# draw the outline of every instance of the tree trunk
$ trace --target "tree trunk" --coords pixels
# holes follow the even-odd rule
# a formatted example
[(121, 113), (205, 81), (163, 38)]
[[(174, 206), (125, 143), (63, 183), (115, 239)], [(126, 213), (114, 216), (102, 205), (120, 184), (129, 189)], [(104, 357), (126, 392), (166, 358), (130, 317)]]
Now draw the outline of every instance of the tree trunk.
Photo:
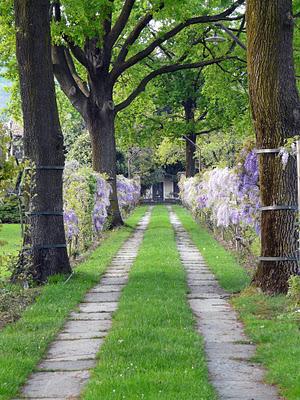
[[(194, 177), (196, 173), (196, 143), (197, 137), (193, 132), (189, 132), (186, 136), (186, 178)], [(194, 117), (195, 104), (192, 99), (187, 99), (183, 104), (184, 106), (186, 123), (191, 127), (194, 123), (195, 115)]]
[[(292, 0), (248, 0), (247, 7), (248, 65), (250, 96), (254, 125), (256, 133), (258, 149), (277, 149), (285, 144), (286, 138), (299, 134), (299, 119), (300, 115), (298, 94), (296, 84), (293, 60), (293, 31)], [(290, 276), (297, 273), (298, 269), (296, 260), (297, 248), (297, 232), (296, 225), (297, 215), (295, 211), (281, 210), (262, 211), (261, 226), (262, 257), (285, 257), (289, 260), (277, 260), (270, 259), (261, 261), (254, 277), (254, 283), (266, 292), (275, 293), (286, 293), (288, 286), (288, 280)], [(297, 183), (296, 162), (294, 158), (290, 157), (285, 170), (277, 153), (259, 154), (260, 185), (262, 206), (297, 206)]]
[(196, 158), (196, 146), (191, 143), (196, 143), (197, 137), (195, 134), (191, 133), (187, 135), (186, 144), (186, 176), (187, 178), (192, 177), (194, 177), (196, 173), (196, 161), (195, 156)]
[(54, 88), (54, 81), (50, 51), (50, 45), (49, 0), (15, 0), (16, 35), (17, 55), (19, 67), (24, 128), (24, 148), (25, 156), (33, 162), (36, 170), (30, 201), (30, 236), (25, 239), (31, 243), (30, 256), (31, 260), (30, 271), (36, 281), (45, 282), (50, 275), (71, 272), (66, 245), (63, 216), (62, 176), (64, 163), (64, 153), (63, 138), (60, 127)]
[(92, 147), (92, 151), (93, 169), (98, 172), (107, 174), (109, 178), (109, 182), (112, 187), (112, 190), (110, 198), (110, 208), (109, 212), (111, 219), (110, 223), (112, 227), (115, 227), (123, 225), (123, 221), (121, 215), (119, 207), (117, 195), (116, 174), (116, 154), (115, 131), (115, 115), (114, 110), (111, 109), (112, 101), (102, 103), (104, 104), (101, 111), (96, 107), (95, 107), (93, 112), (89, 112), (87, 123), (87, 126), (91, 137)]

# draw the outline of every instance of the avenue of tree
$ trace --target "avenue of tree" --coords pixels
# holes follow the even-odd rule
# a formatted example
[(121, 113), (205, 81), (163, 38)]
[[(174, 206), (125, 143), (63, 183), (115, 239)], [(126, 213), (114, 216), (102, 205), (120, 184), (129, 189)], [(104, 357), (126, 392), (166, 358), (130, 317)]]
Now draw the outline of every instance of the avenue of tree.
[[(295, 26), (292, 0), (244, 0), (220, 2), (211, 1), (209, 5), (201, 5), (199, 1), (154, 1), (146, 4), (134, 0), (102, 1), (97, 4), (72, 0), (53, 1), (43, 0), (38, 8), (33, 0), (15, 0), (15, 18), (17, 30), (17, 55), (19, 67), (25, 134), (25, 155), (39, 166), (64, 166), (64, 151), (55, 98), (53, 73), (68, 101), (81, 116), (90, 136), (93, 168), (108, 175), (113, 188), (111, 202), (112, 226), (122, 225), (116, 191), (116, 127), (120, 126), (131, 135), (140, 135), (139, 140), (162, 142), (163, 136), (175, 140), (186, 137), (186, 175), (193, 176), (196, 171), (195, 161), (196, 143), (202, 143), (203, 152), (212, 139), (218, 148), (226, 137), (213, 139), (225, 127), (233, 138), (240, 126), (252, 130), (249, 122), (246, 65), (248, 69), (249, 95), (257, 149), (277, 149), (286, 144), (286, 139), (298, 135), (300, 115), (294, 60), (293, 34)], [(297, 272), (297, 255), (296, 212), (287, 208), (297, 206), (296, 162), (291, 156), (285, 170), (275, 153), (259, 154), (261, 201), (263, 207), (280, 206), (277, 210), (262, 211), (262, 256), (253, 282), (267, 292), (286, 292), (288, 278)], [(61, 212), (62, 204), (62, 169), (40, 169), (36, 173), (31, 220), (32, 242), (35, 252), (33, 264), (41, 281), (53, 273), (69, 271)], [(216, 47), (209, 45), (206, 39), (216, 32), (224, 34), (229, 40)], [(40, 30), (46, 40), (36, 43), (35, 30)], [(52, 210), (56, 215), (33, 215)], [(46, 189), (51, 186), (57, 189), (50, 193)], [(212, 152), (217, 159), (218, 149), (214, 148)], [(53, 40), (50, 44), (50, 27)], [(44, 259), (43, 271), (39, 270)], [(140, 104), (134, 101), (139, 96)]]

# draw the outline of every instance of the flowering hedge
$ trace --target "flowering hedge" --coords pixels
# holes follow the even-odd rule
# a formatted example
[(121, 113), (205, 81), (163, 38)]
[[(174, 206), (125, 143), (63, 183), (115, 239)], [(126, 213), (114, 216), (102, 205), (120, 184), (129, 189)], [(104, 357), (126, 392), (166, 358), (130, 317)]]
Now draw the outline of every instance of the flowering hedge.
[[(110, 203), (109, 199), (111, 191), (111, 188), (104, 175), (95, 172), (90, 168), (86, 167), (82, 168), (76, 161), (67, 162), (64, 174), (64, 215), (66, 236), (69, 247), (69, 252), (75, 254), (87, 248), (101, 233), (109, 225), (108, 216), (108, 210)], [(124, 218), (138, 203), (140, 194), (140, 184), (135, 180), (130, 180), (122, 176), (118, 176), (117, 181), (117, 188), (121, 212)]]
[(119, 204), (120, 208), (123, 218), (125, 218), (129, 212), (130, 212), (136, 207), (139, 202), (141, 191), (141, 187), (139, 178), (129, 179), (121, 175), (117, 175), (117, 191)]
[(243, 161), (235, 169), (223, 168), (216, 168), (205, 172), (201, 175), (189, 179), (182, 177), (179, 184), (180, 188), (180, 197), (184, 205), (188, 207), (196, 215), (204, 215), (207, 221), (216, 227), (228, 228), (235, 232), (243, 233), (250, 228), (258, 234), (259, 232), (259, 206), (258, 165), (257, 157), (254, 151), (247, 153), (242, 153)]

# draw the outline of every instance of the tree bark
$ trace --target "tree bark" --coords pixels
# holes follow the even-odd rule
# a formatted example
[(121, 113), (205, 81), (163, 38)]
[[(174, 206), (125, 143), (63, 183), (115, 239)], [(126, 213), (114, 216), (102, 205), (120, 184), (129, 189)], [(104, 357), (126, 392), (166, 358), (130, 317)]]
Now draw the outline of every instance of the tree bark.
[(30, 236), (26, 238), (26, 242), (30, 241), (30, 271), (34, 279), (40, 283), (45, 282), (50, 275), (71, 272), (66, 245), (63, 216), (62, 169), (52, 169), (64, 166), (64, 149), (55, 96), (54, 81), (50, 50), (50, 43), (49, 0), (15, 0), (16, 35), (17, 55), (20, 79), (24, 129), (24, 148), (25, 156), (34, 163), (35, 177), (30, 200)]
[[(292, 0), (248, 0), (247, 5), (248, 66), (250, 98), (254, 125), (256, 133), (258, 149), (276, 149), (284, 145), (287, 138), (299, 134), (299, 119), (300, 115), (299, 100), (296, 84), (293, 57), (293, 31)], [(262, 206), (271, 206), (275, 205), (292, 206), (297, 206), (297, 182), (296, 161), (291, 156), (285, 169), (278, 154), (259, 154), (259, 161), (261, 200)], [(272, 211), (262, 211), (261, 224), (261, 231), (262, 257), (278, 257), (295, 258), (297, 253), (297, 232), (296, 225), (297, 215), (295, 211), (281, 210)], [(275, 293), (285, 293), (288, 288), (288, 280), (290, 276), (298, 272), (297, 261), (267, 261), (260, 262), (254, 278), (254, 283), (266, 292)]]
[[(186, 136), (186, 178), (194, 177), (196, 173), (196, 158), (195, 160), (196, 154), (196, 143), (197, 137), (195, 133), (189, 132)], [(188, 125), (193, 125), (195, 117), (194, 114), (195, 108), (195, 104), (192, 99), (188, 99), (183, 103), (185, 112), (185, 120)]]
[(112, 190), (110, 198), (110, 208), (109, 212), (110, 218), (110, 224), (112, 228), (123, 225), (123, 222), (119, 207), (117, 194), (116, 171), (116, 154), (115, 131), (115, 114), (112, 100), (107, 100), (105, 101), (101, 101), (102, 106), (101, 110), (95, 105), (89, 109), (87, 121), (87, 127), (90, 134), (92, 145), (92, 153), (93, 169), (98, 172), (105, 173), (108, 177)]

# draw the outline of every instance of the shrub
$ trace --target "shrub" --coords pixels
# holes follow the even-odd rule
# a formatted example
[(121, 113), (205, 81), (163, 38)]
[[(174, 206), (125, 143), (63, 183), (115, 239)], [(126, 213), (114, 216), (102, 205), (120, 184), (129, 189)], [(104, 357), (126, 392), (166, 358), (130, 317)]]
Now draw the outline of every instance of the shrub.
[[(108, 227), (108, 210), (110, 203), (109, 199), (111, 191), (111, 187), (106, 180), (106, 176), (95, 172), (90, 167), (80, 167), (78, 161), (71, 161), (66, 164), (64, 175), (64, 215), (66, 236), (69, 247), (69, 253), (75, 255), (88, 248), (91, 243), (100, 236), (102, 231)], [(119, 175), (117, 178), (117, 188), (119, 201), (121, 212), (124, 218), (131, 212), (138, 203), (140, 196), (140, 184), (136, 179), (131, 180)]]
[(3, 223), (20, 223), (20, 218), (19, 205), (17, 197), (18, 196), (12, 195), (4, 198), (2, 202), (0, 204), (0, 222)]
[(179, 184), (180, 190), (180, 197), (184, 205), (190, 209), (194, 215), (203, 217), (208, 224), (214, 229), (221, 228), (222, 232), (226, 231), (237, 246), (239, 244), (250, 250), (250, 246), (257, 237), (259, 233), (259, 206), (258, 163), (255, 151), (241, 153), (244, 159), (236, 168), (216, 168), (206, 171), (201, 175), (189, 179), (182, 177)]

